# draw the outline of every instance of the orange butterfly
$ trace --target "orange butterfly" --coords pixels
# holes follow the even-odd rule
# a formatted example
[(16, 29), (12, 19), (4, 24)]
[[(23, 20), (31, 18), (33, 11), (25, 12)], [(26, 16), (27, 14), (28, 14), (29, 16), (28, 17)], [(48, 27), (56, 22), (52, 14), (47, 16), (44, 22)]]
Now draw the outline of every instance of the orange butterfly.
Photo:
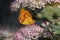
[(20, 12), (19, 18), (19, 22), (24, 25), (28, 25), (33, 24), (35, 23), (35, 19), (34, 21), (31, 15), (26, 9), (22, 8)]

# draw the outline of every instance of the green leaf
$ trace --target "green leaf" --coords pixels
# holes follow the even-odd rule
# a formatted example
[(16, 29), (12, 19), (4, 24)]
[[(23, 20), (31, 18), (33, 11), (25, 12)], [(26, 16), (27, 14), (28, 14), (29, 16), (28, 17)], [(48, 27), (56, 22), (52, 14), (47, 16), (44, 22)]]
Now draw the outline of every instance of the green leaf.
[(60, 34), (60, 26), (55, 25), (51, 25), (50, 28), (53, 29), (51, 30), (55, 32), (55, 34)]
[(54, 16), (60, 17), (60, 8), (56, 7), (52, 7), (49, 6), (45, 7), (42, 11), (41, 9), (41, 14), (43, 17), (44, 18), (49, 19), (47, 20), (52, 20), (53, 18), (54, 13), (56, 15)]
[(60, 17), (60, 8), (56, 7), (54, 7), (54, 11), (56, 14), (56, 15)]
[(54, 12), (53, 7), (47, 6), (49, 7), (45, 7), (41, 12), (42, 16), (49, 20), (51, 20), (53, 16)]

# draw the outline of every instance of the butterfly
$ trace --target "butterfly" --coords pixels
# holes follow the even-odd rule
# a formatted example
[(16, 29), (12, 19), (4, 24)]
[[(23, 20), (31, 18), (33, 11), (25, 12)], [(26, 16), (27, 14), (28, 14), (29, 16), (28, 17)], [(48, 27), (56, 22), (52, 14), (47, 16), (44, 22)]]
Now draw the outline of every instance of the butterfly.
[(28, 25), (36, 23), (35, 22), (35, 20), (33, 20), (32, 16), (29, 11), (23, 8), (20, 10), (19, 21), (20, 23), (24, 25)]

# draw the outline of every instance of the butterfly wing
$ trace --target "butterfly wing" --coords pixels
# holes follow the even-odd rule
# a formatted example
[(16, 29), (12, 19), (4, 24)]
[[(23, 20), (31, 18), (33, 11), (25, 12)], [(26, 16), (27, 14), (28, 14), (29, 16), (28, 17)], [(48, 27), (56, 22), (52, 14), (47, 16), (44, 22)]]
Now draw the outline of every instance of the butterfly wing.
[(27, 10), (23, 9), (21, 9), (19, 17), (19, 21), (21, 24), (28, 25), (36, 23), (35, 22), (35, 19), (34, 21), (31, 15)]

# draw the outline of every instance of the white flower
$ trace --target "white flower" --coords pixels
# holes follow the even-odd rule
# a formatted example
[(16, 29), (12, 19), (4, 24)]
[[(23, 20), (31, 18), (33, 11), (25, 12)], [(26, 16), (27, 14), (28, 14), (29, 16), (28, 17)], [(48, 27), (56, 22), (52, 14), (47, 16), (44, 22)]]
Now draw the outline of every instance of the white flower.
[(40, 8), (44, 6), (45, 6), (46, 3), (42, 2), (44, 1), (38, 0), (15, 0), (15, 1), (11, 3), (11, 9), (13, 10), (17, 10), (18, 7), (19, 9), (19, 5), (22, 4), (22, 7), (27, 7), (28, 5), (31, 9), (33, 6), (33, 10), (35, 8)]
[(8, 30), (1, 29), (0, 32), (0, 36), (4, 37), (3, 40), (13, 40), (13, 33), (12, 33)]
[[(15, 0), (15, 1), (11, 3), (11, 9), (15, 11), (18, 9), (16, 8), (19, 8), (22, 4), (22, 7), (27, 7), (32, 9), (33, 11), (33, 9), (37, 8), (41, 9), (43, 6), (44, 8), (47, 3), (51, 4), (52, 2), (56, 2), (60, 3), (60, 0)], [(20, 6), (20, 4), (21, 4), (21, 5)]]
[(50, 23), (48, 22), (43, 22), (41, 25), (45, 27), (50, 25)]
[(20, 6), (18, 2), (17, 1), (13, 1), (15, 2), (12, 2), (10, 6), (12, 11), (17, 11), (17, 7), (18, 9)]

